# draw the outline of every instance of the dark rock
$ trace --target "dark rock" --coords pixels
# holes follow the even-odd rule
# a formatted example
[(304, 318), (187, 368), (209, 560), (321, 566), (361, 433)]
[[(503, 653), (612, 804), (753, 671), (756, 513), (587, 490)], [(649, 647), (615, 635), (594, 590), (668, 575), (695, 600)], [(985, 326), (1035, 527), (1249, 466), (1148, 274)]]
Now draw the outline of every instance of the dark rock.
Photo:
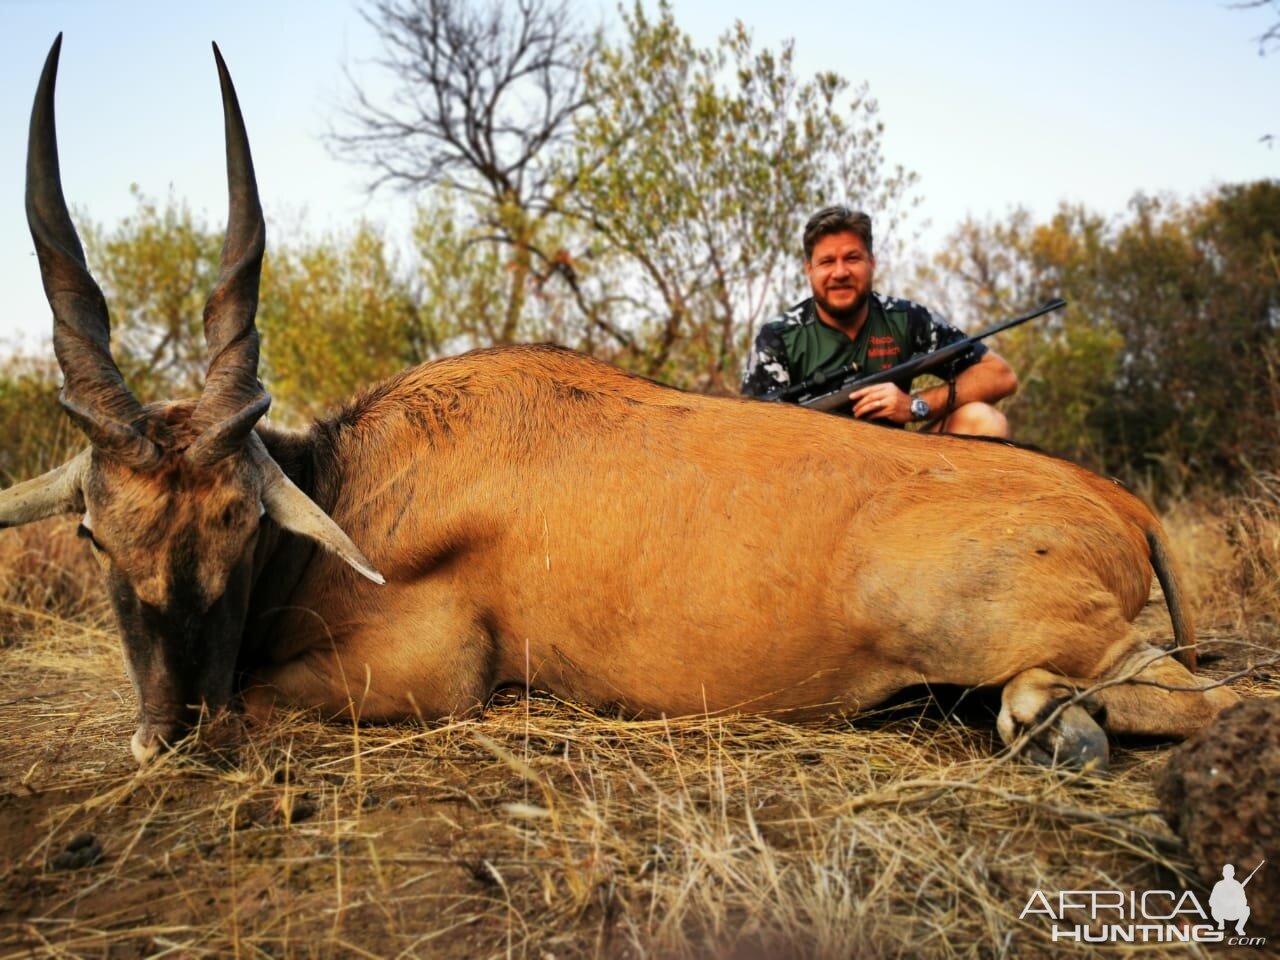
[(88, 832), (81, 832), (74, 835), (61, 852), (50, 858), (49, 865), (55, 870), (72, 870), (85, 868), (95, 865), (102, 860), (105, 852), (93, 834)]
[(1183, 841), (1204, 882), (1210, 888), (1222, 878), (1224, 865), (1233, 865), (1236, 881), (1243, 881), (1262, 861), (1266, 862), (1245, 888), (1251, 913), (1245, 929), (1248, 935), (1280, 935), (1280, 697), (1248, 699), (1223, 711), (1218, 718), (1176, 749), (1155, 786), (1162, 814)]
[(282, 809), (282, 819), (289, 823), (298, 823), (309, 819), (315, 815), (318, 809), (317, 804), (304, 795), (296, 799), (285, 809)]
[(65, 851), (76, 851), (84, 848), (93, 846), (97, 843), (95, 835), (89, 832), (82, 831), (73, 836), (71, 840), (66, 844)]

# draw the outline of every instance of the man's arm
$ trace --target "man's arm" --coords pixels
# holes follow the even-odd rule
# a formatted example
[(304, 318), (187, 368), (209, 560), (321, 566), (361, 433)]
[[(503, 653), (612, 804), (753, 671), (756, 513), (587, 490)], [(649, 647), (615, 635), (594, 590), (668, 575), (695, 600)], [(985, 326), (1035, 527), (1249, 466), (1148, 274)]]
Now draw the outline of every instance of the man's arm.
[[(954, 379), (955, 400), (950, 397), (951, 388), (946, 383), (920, 391), (916, 395), (928, 402), (931, 412), (929, 421), (943, 417), (966, 403), (980, 402), (993, 404), (1015, 392), (1018, 384), (1016, 372), (998, 355), (989, 349), (977, 362), (963, 370)], [(854, 391), (850, 396), (853, 401), (853, 415), (858, 418), (881, 419), (903, 424), (914, 421), (910, 409), (912, 396), (902, 391), (892, 383), (884, 383)]]
[[(929, 421), (938, 420), (966, 403), (979, 402), (993, 404), (1015, 392), (1018, 384), (1017, 377), (1010, 365), (982, 343), (976, 343), (966, 354), (952, 363), (950, 380), (954, 387), (946, 383), (917, 393), (930, 407)], [(853, 415), (859, 418), (888, 420), (900, 424), (912, 422), (911, 405), (912, 396), (890, 382), (852, 391)], [(943, 318), (916, 304), (912, 304), (909, 335), (912, 340), (913, 354), (929, 353), (964, 339), (966, 335)]]
[(932, 411), (931, 420), (940, 418), (967, 403), (980, 402), (992, 405), (1016, 392), (1018, 385), (1017, 375), (1008, 363), (994, 351), (988, 350), (976, 363), (960, 372), (954, 379), (954, 399), (949, 408), (950, 388), (946, 383), (929, 388), (918, 393), (929, 405)]

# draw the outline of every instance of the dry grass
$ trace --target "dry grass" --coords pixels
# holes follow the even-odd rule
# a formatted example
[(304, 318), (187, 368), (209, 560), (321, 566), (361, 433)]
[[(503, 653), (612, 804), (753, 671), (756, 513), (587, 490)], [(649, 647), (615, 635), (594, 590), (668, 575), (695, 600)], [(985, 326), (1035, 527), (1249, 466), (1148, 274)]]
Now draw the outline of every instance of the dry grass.
[(1198, 617), (1201, 644), (1224, 655), (1242, 665), (1254, 662), (1274, 665), (1280, 642), (1280, 476), (1263, 473), (1252, 477), (1245, 493), (1229, 499), (1209, 500), (1183, 500), (1165, 512), (1164, 521), (1174, 549), (1182, 562), (1189, 592)]
[(1203, 622), (1243, 632), (1280, 621), (1280, 475), (1262, 474), (1254, 476), (1246, 493), (1225, 501), (1183, 500), (1173, 505), (1163, 516), (1175, 550), (1183, 561), (1191, 594)]
[[(947, 719), (937, 704), (922, 699), (856, 722), (800, 727), (750, 717), (628, 724), (548, 699), (506, 698), (479, 720), (439, 725), (362, 726), (287, 716), (249, 732), (232, 755), (186, 748), (139, 772), (127, 753), (134, 706), (100, 593), (74, 586), (97, 579), (82, 557), (65, 564), (66, 584), (44, 592), (14, 571), (38, 571), (65, 547), (51, 525), (48, 551), (11, 531), (0, 536), (6, 600), (0, 684), (0, 956), (473, 957), (705, 957), (1048, 956), (1076, 952), (1050, 942), (1046, 923), (1018, 917), (1033, 890), (1165, 888), (1194, 884), (1192, 867), (1155, 811), (1151, 786), (1167, 746), (1124, 744), (1107, 777), (1064, 777), (1000, 756), (986, 699), (962, 699)], [(1280, 500), (1254, 502), (1172, 516), (1170, 525), (1194, 575), (1210, 648), (1264, 659), (1276, 649), (1275, 560)], [(77, 870), (56, 870), (50, 863), (74, 835), (88, 830), (104, 850), (100, 863)], [(1236, 682), (1245, 695), (1280, 692), (1274, 680), (1258, 677)], [(1196, 947), (1151, 945), (1140, 951), (1153, 956), (1201, 956)], [(1153, 608), (1149, 628), (1167, 635), (1167, 620)]]
[(0, 536), (0, 648), (58, 625), (62, 621), (102, 624), (110, 618), (101, 574), (86, 545), (75, 535), (80, 518), (58, 518), (3, 532)]

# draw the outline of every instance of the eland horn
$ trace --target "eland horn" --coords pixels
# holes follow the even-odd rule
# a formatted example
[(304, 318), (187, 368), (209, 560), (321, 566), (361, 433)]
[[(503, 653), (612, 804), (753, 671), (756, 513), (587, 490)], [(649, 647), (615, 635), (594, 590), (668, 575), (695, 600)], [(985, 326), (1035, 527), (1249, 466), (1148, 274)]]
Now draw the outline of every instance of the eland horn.
[(271, 400), (258, 379), (259, 338), (255, 323), (259, 281), (265, 246), (265, 228), (245, 126), (231, 78), (216, 43), (213, 48), (221, 86), (224, 115), (229, 203), (226, 234), (217, 281), (206, 303), (203, 318), (206, 343), (210, 353), (205, 386), (194, 415), (195, 424), (202, 431), (187, 453), (196, 462), (211, 464), (241, 448), (257, 420), (266, 412)]
[(67, 209), (61, 185), (55, 121), (54, 97), (62, 34), (58, 35), (49, 51), (35, 96), (29, 131), (26, 182), (26, 211), (46, 294), (54, 318), (53, 345), (64, 379), (59, 401), (98, 451), (140, 469), (157, 461), (159, 450), (138, 428), (143, 416), (142, 407), (127, 387), (110, 353), (110, 322), (104, 295), (89, 273), (83, 249)]

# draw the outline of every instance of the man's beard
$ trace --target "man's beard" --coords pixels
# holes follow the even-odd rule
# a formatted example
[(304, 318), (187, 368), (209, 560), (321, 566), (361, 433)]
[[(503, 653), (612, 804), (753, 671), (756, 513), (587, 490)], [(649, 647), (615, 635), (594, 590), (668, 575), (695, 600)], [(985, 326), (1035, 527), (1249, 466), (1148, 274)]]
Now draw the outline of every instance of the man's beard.
[(868, 303), (869, 291), (864, 291), (847, 307), (835, 307), (821, 294), (815, 290), (814, 299), (817, 305), (832, 319), (841, 322), (855, 320)]

